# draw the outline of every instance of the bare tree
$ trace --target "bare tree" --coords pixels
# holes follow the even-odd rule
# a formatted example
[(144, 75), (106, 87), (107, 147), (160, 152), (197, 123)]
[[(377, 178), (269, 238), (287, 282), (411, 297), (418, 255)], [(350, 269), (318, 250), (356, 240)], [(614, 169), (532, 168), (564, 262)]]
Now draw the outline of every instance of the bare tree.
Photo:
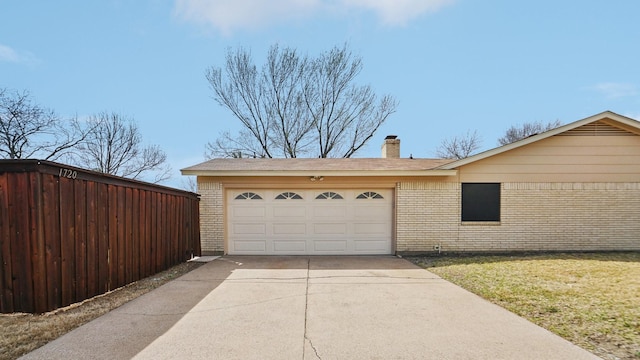
[(436, 151), (436, 155), (441, 158), (462, 159), (466, 158), (474, 154), (474, 152), (480, 148), (482, 140), (477, 133), (477, 131), (467, 131), (466, 135), (449, 138), (442, 141)]
[(93, 126), (85, 142), (80, 145), (77, 153), (78, 165), (100, 172), (135, 179), (139, 179), (151, 173), (153, 177), (150, 181), (159, 182), (169, 178), (170, 169), (166, 164), (166, 154), (156, 145), (143, 147), (142, 138), (137, 126), (133, 120), (114, 113), (103, 112), (92, 117), (87, 121)]
[(197, 181), (195, 176), (186, 176), (181, 179), (182, 188), (187, 191), (194, 192), (192, 193), (196, 193), (198, 192), (198, 188)]
[(52, 110), (44, 108), (33, 102), (28, 92), (11, 91), (7, 89), (0, 89), (0, 157), (11, 159), (37, 158), (55, 161), (70, 155), (74, 148), (78, 146), (86, 138), (89, 128), (75, 118), (69, 119), (60, 119)]
[(498, 143), (503, 146), (543, 132), (549, 131), (562, 125), (562, 123), (558, 120), (554, 120), (556, 121), (549, 122), (545, 124), (539, 121), (537, 122), (525, 123), (518, 126), (511, 126), (506, 132), (504, 136), (498, 139)]
[(237, 136), (223, 132), (216, 141), (207, 145), (208, 157), (220, 156), (229, 157), (350, 157), (366, 144), (382, 124), (397, 108), (397, 101), (388, 95), (378, 99), (370, 86), (355, 86), (353, 82), (362, 69), (362, 60), (354, 55), (345, 47), (332, 49), (315, 58), (299, 55), (294, 49), (286, 48), (282, 49), (275, 45), (269, 51), (266, 62), (260, 71), (254, 63), (250, 52), (242, 48), (235, 51), (228, 50), (224, 68), (211, 67), (206, 75), (218, 104), (230, 110), (234, 117), (240, 121), (242, 129)]

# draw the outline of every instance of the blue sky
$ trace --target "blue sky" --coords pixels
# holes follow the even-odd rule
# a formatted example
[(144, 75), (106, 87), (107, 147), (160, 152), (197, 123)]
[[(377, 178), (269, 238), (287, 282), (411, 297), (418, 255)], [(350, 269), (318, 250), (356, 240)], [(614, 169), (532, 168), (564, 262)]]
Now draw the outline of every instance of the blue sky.
[(356, 83), (371, 85), (378, 94), (392, 94), (400, 102), (397, 110), (358, 157), (380, 157), (380, 144), (388, 133), (400, 136), (403, 157), (433, 157), (441, 140), (477, 129), (485, 149), (494, 148), (509, 125), (535, 121), (571, 122), (608, 110), (640, 120), (640, 28), (637, 24), (640, 2), (635, 0), (535, 0), (213, 0), (144, 0), (58, 1), (5, 0), (0, 3), (0, 87), (28, 91), (39, 104), (54, 109), (59, 115), (85, 117), (106, 110), (135, 118), (146, 144), (159, 144), (167, 153), (175, 175), (166, 184), (179, 187), (183, 184), (179, 169), (204, 161), (205, 144), (215, 139), (221, 131), (239, 129), (230, 113), (215, 103), (204, 74), (208, 66), (222, 66), (227, 47), (249, 47), (258, 62), (265, 58), (268, 47), (276, 43), (313, 55), (345, 43), (363, 59), (364, 68)]

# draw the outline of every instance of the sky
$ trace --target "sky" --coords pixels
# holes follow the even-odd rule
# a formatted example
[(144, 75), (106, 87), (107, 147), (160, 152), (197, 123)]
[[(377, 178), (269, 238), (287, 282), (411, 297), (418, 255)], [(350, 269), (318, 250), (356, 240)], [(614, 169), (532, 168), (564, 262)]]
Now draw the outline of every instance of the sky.
[(397, 135), (401, 142), (401, 157), (432, 158), (442, 140), (477, 130), (484, 150), (498, 146), (497, 140), (510, 126), (534, 121), (569, 123), (608, 110), (640, 120), (640, 1), (632, 0), (313, 0), (120, 0), (70, 1), (0, 0), (0, 88), (29, 91), (34, 101), (64, 117), (85, 118), (107, 110), (135, 119), (146, 145), (159, 145), (167, 154), (173, 173), (165, 185), (180, 187), (188, 186), (178, 170), (205, 161), (205, 143), (215, 140), (220, 132), (240, 130), (231, 113), (217, 104), (204, 74), (209, 67), (223, 67), (226, 51), (240, 47), (250, 49), (258, 65), (262, 63), (270, 46), (276, 44), (313, 56), (344, 44), (363, 60), (364, 69), (353, 83), (371, 86), (378, 95), (392, 94), (400, 105), (357, 157), (380, 157), (380, 147), (386, 135)]

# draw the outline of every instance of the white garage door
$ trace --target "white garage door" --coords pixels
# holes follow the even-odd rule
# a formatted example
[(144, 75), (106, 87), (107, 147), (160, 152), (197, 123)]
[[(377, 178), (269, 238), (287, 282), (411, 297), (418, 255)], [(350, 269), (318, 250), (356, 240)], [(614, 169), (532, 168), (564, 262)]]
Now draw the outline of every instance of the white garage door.
[(229, 254), (281, 254), (318, 255), (341, 254), (391, 254), (392, 210), (392, 191), (388, 189), (312, 190), (260, 190), (243, 189), (227, 191), (227, 227)]

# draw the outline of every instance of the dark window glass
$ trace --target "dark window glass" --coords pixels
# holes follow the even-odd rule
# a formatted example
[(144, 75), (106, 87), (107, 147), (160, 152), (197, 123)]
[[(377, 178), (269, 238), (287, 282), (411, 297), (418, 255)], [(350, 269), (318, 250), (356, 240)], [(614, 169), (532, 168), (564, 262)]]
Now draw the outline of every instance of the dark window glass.
[(356, 199), (383, 199), (383, 196), (375, 192), (364, 192), (356, 197)]
[(289, 199), (301, 199), (303, 198), (299, 195), (293, 192), (285, 192), (280, 194), (274, 199), (277, 199), (284, 200)]
[(316, 197), (316, 199), (343, 199), (343, 198), (340, 194), (333, 192), (324, 192)]
[(246, 192), (241, 194), (240, 194), (234, 198), (237, 200), (245, 199), (252, 200), (258, 200), (263, 198), (259, 195), (255, 193), (250, 192)]
[(462, 221), (500, 221), (500, 183), (462, 183)]

